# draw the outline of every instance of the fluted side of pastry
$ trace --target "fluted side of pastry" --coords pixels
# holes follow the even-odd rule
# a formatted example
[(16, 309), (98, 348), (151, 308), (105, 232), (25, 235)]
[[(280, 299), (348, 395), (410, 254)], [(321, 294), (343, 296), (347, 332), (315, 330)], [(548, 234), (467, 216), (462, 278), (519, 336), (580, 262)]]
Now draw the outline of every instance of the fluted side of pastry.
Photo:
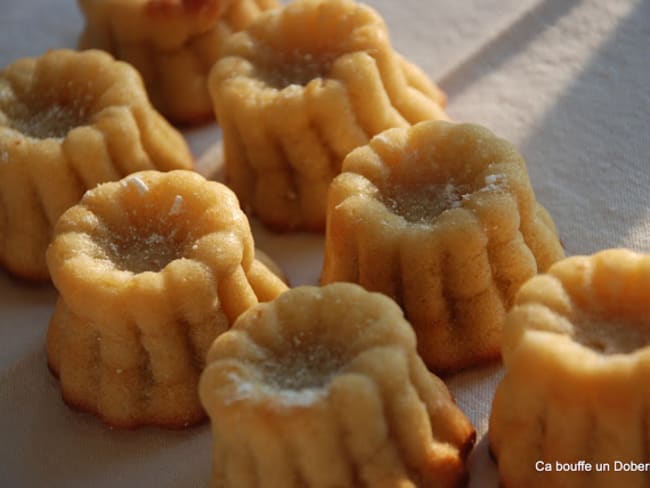
[[(521, 287), (504, 327), (503, 357), (506, 373), (496, 392), (490, 418), (489, 437), (490, 447), (498, 463), (499, 475), (504, 487), (534, 487), (561, 486), (605, 488), (615, 486), (648, 487), (647, 470), (616, 468), (616, 463), (647, 463), (650, 439), (647, 378), (650, 359), (650, 257), (627, 250), (604, 250), (592, 256), (570, 257), (553, 265), (546, 274), (533, 278)], [(557, 469), (557, 463), (575, 466), (571, 471)], [(591, 471), (577, 468), (580, 461), (591, 464)], [(596, 469), (597, 464), (609, 466), (609, 470)], [(549, 463), (552, 469), (546, 471), (544, 463)]]
[(385, 24), (378, 14), (367, 6), (348, 0), (298, 0), (283, 8), (264, 14), (246, 29), (228, 39), (219, 60), (210, 74), (209, 87), (216, 115), (223, 129), (227, 180), (245, 206), (249, 207), (266, 225), (279, 230), (322, 230), (324, 226), (327, 188), (332, 178), (340, 172), (341, 162), (350, 150), (365, 143), (375, 134), (390, 127), (404, 127), (421, 120), (444, 117), (444, 96), (420, 70), (392, 50)]
[(150, 0), (135, 2), (126, 2), (118, 0), (78, 0), (86, 21), (86, 27), (79, 40), (80, 49), (100, 48), (135, 66), (141, 74), (153, 103), (163, 114), (176, 123), (196, 123), (212, 117), (212, 105), (206, 85), (207, 75), (218, 57), (220, 49), (229, 35), (244, 28), (261, 13), (279, 5), (276, 0), (174, 0), (170, 1)]
[(188, 171), (158, 172), (145, 170), (117, 182), (104, 184), (86, 193), (81, 202), (64, 213), (57, 224), (54, 239), (47, 252), (49, 269), (60, 296), (48, 330), (47, 349), (49, 367), (59, 378), (64, 399), (69, 404), (97, 414), (110, 425), (129, 428), (147, 424), (181, 428), (205, 418), (197, 395), (197, 385), (208, 347), (215, 337), (227, 329), (241, 313), (262, 299), (272, 299), (286, 289), (285, 285), (254, 257), (253, 241), (247, 219), (241, 211), (234, 193), (219, 183), (208, 182), (199, 175)]
[(503, 319), (517, 289), (526, 279), (547, 268), (564, 254), (552, 221), (543, 208), (536, 203), (523, 159), (511, 145), (480, 126), (430, 120), (406, 129), (390, 129), (373, 138), (369, 144), (350, 153), (343, 163), (343, 172), (332, 183), (329, 194), (324, 262), (321, 282), (350, 281), (391, 296), (402, 306), (418, 337), (418, 350), (429, 367), (437, 371), (453, 371), (498, 357)]
[(397, 305), (385, 296), (368, 292), (354, 284), (334, 284), (326, 287), (299, 287), (286, 292), (274, 301), (251, 309), (240, 317), (231, 330), (219, 337), (209, 350), (207, 367), (201, 378), (200, 391), (202, 402), (211, 418), (213, 435), (212, 487), (247, 487), (270, 486), (294, 487), (341, 486), (349, 487), (430, 486), (448, 487), (460, 485), (466, 476), (465, 460), (474, 442), (474, 429), (454, 403), (444, 383), (429, 373), (416, 352), (414, 335)]
[(85, 191), (102, 182), (116, 180), (135, 171), (150, 169), (170, 170), (192, 168), (192, 158), (184, 139), (149, 104), (141, 79), (133, 68), (100, 51), (77, 52), (66, 50), (54, 50), (38, 58), (23, 58), (0, 70), (0, 263), (16, 275), (33, 279), (48, 279), (48, 273), (45, 261), (45, 251), (57, 219), (68, 208), (77, 203)]

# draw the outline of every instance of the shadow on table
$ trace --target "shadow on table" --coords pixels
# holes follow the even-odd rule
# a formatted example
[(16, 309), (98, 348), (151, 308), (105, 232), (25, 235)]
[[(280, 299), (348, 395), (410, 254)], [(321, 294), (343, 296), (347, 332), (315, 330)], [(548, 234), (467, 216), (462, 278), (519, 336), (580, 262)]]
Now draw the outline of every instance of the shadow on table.
[[(531, 179), (539, 200), (546, 206), (555, 219), (568, 254), (588, 254), (604, 248), (626, 246), (642, 252), (650, 252), (650, 207), (646, 189), (650, 187), (650, 151), (647, 135), (650, 123), (650, 28), (650, 2), (640, 1), (630, 7), (630, 12), (619, 21), (608, 38), (595, 49), (583, 69), (562, 92), (519, 148), (526, 158)], [(478, 83), (486, 76), (498, 70), (538, 38), (547, 29), (578, 7), (587, 14), (576, 18), (582, 23), (574, 29), (578, 33), (589, 28), (589, 14), (598, 11), (601, 20), (608, 13), (600, 6), (579, 1), (557, 2), (543, 0), (439, 81), (452, 99)], [(519, 97), (535, 97), (523, 85)], [(625, 8), (625, 4), (610, 4), (607, 8)]]
[(35, 487), (56, 486), (76, 487), (153, 486), (159, 487), (192, 486), (207, 486), (210, 474), (210, 435), (208, 422), (188, 430), (174, 431), (152, 428), (146, 428), (130, 431), (113, 430), (91, 415), (70, 410), (62, 401), (57, 381), (47, 370), (45, 353), (42, 347), (29, 353), (6, 374), (0, 376), (0, 400), (3, 406), (13, 406), (21, 415), (4, 412), (0, 419), (0, 428), (5, 439), (12, 439), (0, 445), (0, 458), (3, 464), (3, 486), (31, 486)]
[[(569, 254), (585, 254), (609, 247), (628, 246), (642, 252), (650, 252), (650, 140), (648, 136), (650, 125), (650, 2), (639, 1), (612, 31), (611, 35), (595, 50), (583, 69), (560, 94), (520, 147), (529, 162), (528, 169), (537, 195), (554, 217)], [(523, 44), (532, 42), (550, 23), (558, 21), (581, 2), (555, 2), (545, 1), (540, 3), (474, 55), (444, 77), (440, 82), (451, 98), (463, 92), (521, 52)], [(496, 471), (487, 451), (487, 437), (483, 436), (471, 458), (473, 478), (469, 481), (472, 487), (497, 486)], [(485, 394), (471, 392), (471, 396), (458, 402), (466, 408), (469, 402), (487, 398)], [(452, 390), (463, 391), (463, 379), (460, 384), (452, 384)], [(534, 96), (521, 87), (522, 96)], [(474, 421), (481, 421), (485, 417), (478, 416)], [(586, 8), (600, 8), (592, 5)]]
[(560, 2), (549, 0), (542, 0), (531, 8), (500, 32), (491, 40), (483, 45), (474, 53), (437, 81), (444, 87), (448, 98), (453, 99), (457, 95), (462, 93), (492, 71), (496, 71), (512, 57), (522, 51), (526, 45), (534, 41), (542, 32), (581, 2), (581, 0), (568, 0)]
[(560, 233), (570, 254), (588, 254), (607, 247), (628, 246), (642, 252), (650, 252), (650, 200), (648, 196), (650, 185), (650, 141), (647, 136), (650, 126), (650, 28), (650, 2), (641, 1), (622, 20), (607, 40), (600, 46), (582, 72), (574, 79), (523, 144), (521, 148), (527, 159), (537, 163), (528, 167), (536, 190), (560, 226)]

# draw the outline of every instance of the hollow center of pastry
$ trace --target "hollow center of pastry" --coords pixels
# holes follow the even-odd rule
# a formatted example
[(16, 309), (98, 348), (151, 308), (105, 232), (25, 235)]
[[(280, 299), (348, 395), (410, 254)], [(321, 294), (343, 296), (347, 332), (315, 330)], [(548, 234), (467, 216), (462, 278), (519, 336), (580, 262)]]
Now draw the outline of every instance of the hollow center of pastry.
[(159, 272), (172, 261), (182, 256), (181, 247), (176, 241), (173, 236), (165, 232), (143, 232), (133, 229), (125, 234), (112, 236), (105, 247), (110, 260), (118, 269), (135, 273), (150, 272)]
[(411, 187), (399, 185), (394, 185), (384, 190), (381, 194), (381, 199), (385, 206), (393, 213), (402, 217), (409, 222), (418, 223), (429, 223), (446, 210), (461, 207), (462, 196), (465, 192), (465, 188), (449, 183), (444, 184), (430, 184)]
[(650, 345), (650, 320), (644, 320), (618, 320), (605, 318), (583, 313), (574, 323), (574, 339), (588, 348), (605, 355), (620, 354), (628, 354)]
[(285, 354), (278, 356), (267, 362), (263, 365), (263, 372), (267, 383), (280, 390), (288, 390), (297, 392), (322, 388), (326, 386), (334, 375), (340, 370), (345, 360), (340, 351), (333, 350), (325, 345), (317, 343), (303, 344), (303, 339), (295, 337), (293, 342), (294, 347), (290, 348)]
[(67, 105), (54, 103), (54, 104), (39, 108), (29, 108), (25, 107), (21, 110), (15, 110), (10, 116), (10, 126), (16, 130), (27, 136), (38, 139), (55, 138), (63, 138), (71, 129), (85, 124), (88, 117), (87, 108), (75, 104)]
[(326, 77), (330, 71), (334, 59), (334, 55), (323, 53), (315, 54), (296, 50), (288, 55), (278, 56), (276, 62), (264, 62), (261, 70), (262, 76), (266, 83), (278, 89), (282, 89), (291, 85), (296, 85), (305, 86), (313, 79)]

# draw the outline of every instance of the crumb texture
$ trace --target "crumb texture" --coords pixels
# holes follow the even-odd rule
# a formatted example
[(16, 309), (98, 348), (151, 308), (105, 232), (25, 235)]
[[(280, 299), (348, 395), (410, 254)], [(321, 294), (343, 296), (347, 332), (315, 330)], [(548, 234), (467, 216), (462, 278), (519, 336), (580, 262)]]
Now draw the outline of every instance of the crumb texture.
[(38, 58), (22, 58), (0, 71), (0, 194), (0, 263), (17, 276), (35, 280), (46, 280), (49, 276), (45, 260), (45, 252), (57, 220), (65, 210), (77, 203), (85, 191), (107, 181), (114, 181), (136, 171), (150, 169), (170, 170), (192, 168), (192, 156), (181, 134), (168, 124), (151, 106), (137, 73), (127, 64), (116, 61), (108, 54), (98, 51), (53, 50)]
[(211, 485), (217, 487), (262, 486), (268, 483), (282, 487), (317, 486), (373, 487), (386, 483), (390, 486), (460, 486), (466, 476), (466, 460), (474, 442), (474, 429), (454, 403), (444, 383), (429, 373), (416, 352), (414, 335), (396, 304), (383, 295), (367, 292), (357, 285), (340, 283), (322, 287), (300, 287), (290, 290), (271, 302), (254, 307), (240, 317), (231, 329), (216, 340), (208, 353), (208, 364), (200, 382), (201, 401), (211, 418), (213, 435), (213, 467)]
[[(498, 462), (499, 476), (505, 487), (529, 486), (534, 487), (571, 485), (578, 487), (645, 486), (648, 474), (641, 469), (615, 470), (615, 463), (634, 463), (643, 467), (648, 460), (646, 447), (649, 443), (646, 376), (650, 357), (650, 295), (646, 283), (649, 277), (650, 257), (623, 249), (611, 249), (589, 256), (573, 256), (557, 262), (546, 273), (532, 278), (521, 287), (504, 326), (503, 352), (505, 375), (495, 394), (490, 420), (489, 445)], [(531, 468), (539, 459), (571, 465), (581, 460), (592, 465), (592, 471), (567, 472), (555, 469), (538, 472)], [(598, 471), (593, 468), (597, 463), (610, 466), (610, 471)]]
[(279, 6), (277, 0), (157, 0), (132, 1), (114, 0), (78, 0), (87, 24), (78, 45), (82, 49), (102, 49), (134, 66), (142, 77), (153, 104), (164, 116), (176, 123), (184, 125), (202, 123), (214, 117), (206, 83), (208, 73), (218, 58), (221, 48), (230, 35), (243, 29), (264, 12)]
[(328, 197), (324, 263), (321, 278), (322, 284), (340, 281), (355, 282), (370, 290), (382, 292), (396, 300), (403, 308), (418, 337), (418, 350), (431, 370), (442, 372), (454, 371), (499, 358), (503, 320), (518, 288), (529, 278), (564, 256), (553, 222), (543, 208), (536, 202), (523, 159), (512, 146), (484, 128), (469, 124), (454, 124), (443, 121), (425, 121), (410, 127), (388, 129), (353, 151), (343, 160), (342, 173), (333, 180)]
[(319, 231), (324, 230), (327, 189), (331, 181), (340, 171), (343, 159), (352, 149), (367, 143), (372, 136), (390, 127), (404, 127), (423, 120), (444, 118), (444, 96), (426, 75), (392, 49), (384, 21), (373, 9), (352, 0), (300, 0), (261, 16), (245, 29), (228, 39), (223, 48), (222, 56), (211, 71), (208, 84), (216, 115), (223, 129), (227, 180), (240, 199), (265, 225), (280, 231), (302, 230)]
[(106, 183), (86, 193), (80, 203), (64, 213), (55, 229), (55, 236), (47, 254), (49, 269), (60, 296), (48, 330), (47, 351), (50, 369), (58, 376), (65, 401), (72, 406), (95, 413), (110, 425), (127, 428), (149, 425), (180, 428), (199, 422), (205, 415), (198, 398), (197, 386), (208, 348), (214, 339), (228, 328), (240, 314), (260, 301), (272, 299), (286, 289), (284, 283), (254, 258), (253, 240), (248, 223), (234, 194), (223, 185), (206, 180), (196, 173), (180, 170), (166, 173), (150, 170), (133, 174), (117, 182)]

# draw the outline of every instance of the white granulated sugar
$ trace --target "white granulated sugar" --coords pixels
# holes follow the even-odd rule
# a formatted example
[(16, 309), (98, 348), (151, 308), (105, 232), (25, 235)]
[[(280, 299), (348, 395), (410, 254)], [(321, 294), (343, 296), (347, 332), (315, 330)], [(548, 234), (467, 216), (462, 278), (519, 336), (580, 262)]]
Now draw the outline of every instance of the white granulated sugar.
[[(316, 55), (296, 49), (281, 56), (273, 65), (273, 69), (267, 66), (262, 69), (264, 73), (263, 77), (266, 82), (277, 89), (284, 91), (289, 87), (300, 90), (313, 80), (325, 78), (330, 71), (335, 55), (331, 53), (320, 52)], [(281, 96), (285, 96), (284, 92)]]
[(97, 217), (90, 213), (84, 213), (83, 217), (82, 218), (83, 223), (89, 226), (93, 226), (97, 224)]
[(282, 388), (278, 389), (265, 386), (257, 386), (235, 374), (232, 373), (227, 376), (232, 382), (235, 387), (233, 392), (226, 402), (230, 404), (252, 398), (256, 391), (262, 391), (264, 395), (268, 395), (277, 398), (280, 404), (290, 407), (295, 406), (308, 406), (313, 404), (325, 396), (328, 390), (322, 388), (305, 388), (300, 390), (296, 390), (289, 388)]
[(497, 191), (503, 189), (503, 184), (505, 180), (505, 176), (502, 174), (492, 174), (485, 177), (485, 184), (486, 186), (482, 189), (485, 191)]
[(236, 395), (240, 397), (245, 397), (254, 391), (254, 387), (250, 382), (246, 382), (242, 381), (238, 378), (233, 376), (236, 381), (237, 386)]
[(149, 191), (149, 188), (145, 182), (138, 176), (131, 176), (122, 182), (123, 185), (128, 186), (134, 186), (138, 191), (140, 195), (143, 195)]
[(69, 130), (83, 124), (86, 117), (85, 109), (74, 106), (64, 106), (55, 104), (35, 113), (28, 111), (11, 118), (10, 123), (11, 127), (26, 135), (34, 138), (43, 139), (51, 138), (60, 139), (64, 138)]
[(169, 211), (169, 215), (179, 215), (183, 207), (184, 201), (183, 197), (180, 195), (176, 195)]
[(279, 399), (282, 404), (288, 406), (309, 406), (315, 403), (325, 396), (327, 390), (324, 388), (308, 388), (297, 391), (289, 389), (283, 389), (278, 392)]
[(289, 83), (281, 92), (281, 97), (286, 99), (290, 99), (295, 97), (299, 95), (302, 90), (302, 85), (294, 83)]
[(156, 250), (151, 248), (155, 246), (159, 246), (166, 243), (166, 236), (156, 233), (152, 233), (144, 238), (143, 240), (146, 245), (146, 249), (148, 250), (150, 249), (152, 253)]
[(452, 209), (458, 208), (462, 206), (462, 200), (459, 195), (458, 188), (454, 185), (450, 183), (447, 183), (442, 193), (441, 197), (443, 200), (443, 206), (446, 201), (447, 208)]
[(485, 177), (485, 183), (489, 185), (492, 184), (496, 183), (498, 179), (498, 175), (492, 174)]
[(295, 335), (288, 339), (291, 344), (289, 354), (271, 358), (260, 364), (260, 370), (264, 393), (275, 397), (282, 405), (295, 406), (306, 406), (312, 404), (328, 394), (328, 385), (346, 361), (340, 353), (312, 338)]
[(417, 224), (428, 224), (446, 210), (459, 208), (463, 206), (461, 194), (464, 188), (450, 183), (444, 184), (427, 184), (412, 188), (406, 188), (398, 186), (389, 189), (387, 193), (382, 196), (383, 203), (394, 213), (401, 216), (408, 221)]
[(232, 395), (227, 401), (228, 404), (243, 400), (250, 398), (252, 393), (255, 391), (255, 387), (248, 381), (245, 380), (238, 375), (234, 373), (229, 373), (227, 376), (232, 383), (235, 387), (235, 390)]

